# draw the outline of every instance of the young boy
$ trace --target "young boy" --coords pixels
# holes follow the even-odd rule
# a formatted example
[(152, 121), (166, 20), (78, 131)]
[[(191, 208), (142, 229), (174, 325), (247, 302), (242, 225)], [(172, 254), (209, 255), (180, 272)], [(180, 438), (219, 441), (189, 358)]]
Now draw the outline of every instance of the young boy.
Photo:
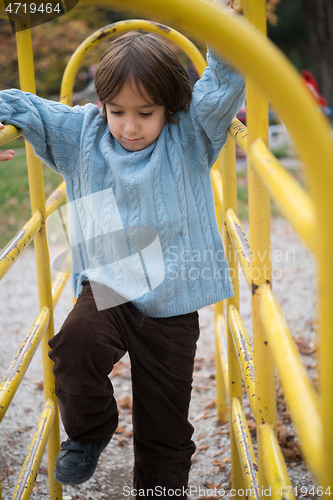
[(118, 425), (118, 412), (109, 375), (114, 365), (128, 351), (131, 361), (133, 396), (133, 425), (135, 458), (134, 487), (152, 498), (160, 498), (164, 487), (169, 496), (185, 498), (191, 459), (195, 446), (192, 440), (193, 427), (188, 420), (194, 358), (199, 332), (197, 309), (232, 296), (232, 286), (215, 216), (210, 171), (226, 139), (227, 130), (244, 98), (244, 84), (242, 78), (217, 57), (208, 51), (208, 67), (192, 92), (187, 73), (167, 44), (158, 35), (130, 32), (113, 41), (98, 65), (95, 80), (96, 92), (103, 106), (103, 114), (93, 105), (72, 108), (15, 90), (0, 92), (0, 119), (19, 128), (44, 162), (64, 176), (67, 191), (73, 264), (73, 288), (78, 300), (58, 334), (50, 342), (58, 400), (63, 423), (69, 438), (62, 446), (56, 462), (55, 478), (65, 484), (77, 484), (88, 480), (95, 471), (100, 454), (107, 445)]

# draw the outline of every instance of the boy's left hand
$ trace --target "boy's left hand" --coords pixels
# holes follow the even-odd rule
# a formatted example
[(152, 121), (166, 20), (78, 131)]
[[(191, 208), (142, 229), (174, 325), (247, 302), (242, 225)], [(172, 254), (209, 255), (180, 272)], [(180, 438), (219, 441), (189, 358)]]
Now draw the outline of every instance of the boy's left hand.
[(0, 151), (0, 161), (6, 161), (14, 159), (15, 151), (11, 150), (6, 150), (4, 151)]

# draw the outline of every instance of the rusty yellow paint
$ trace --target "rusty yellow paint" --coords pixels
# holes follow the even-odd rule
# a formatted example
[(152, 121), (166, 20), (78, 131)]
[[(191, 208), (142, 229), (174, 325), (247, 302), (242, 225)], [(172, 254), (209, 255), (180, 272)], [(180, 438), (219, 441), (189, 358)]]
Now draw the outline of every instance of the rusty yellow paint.
[(245, 125), (240, 122), (237, 118), (234, 118), (229, 128), (229, 132), (235, 141), (246, 154), (248, 153), (247, 136), (247, 129)]
[(60, 206), (66, 198), (66, 190), (65, 181), (63, 181), (48, 198), (45, 203), (45, 218), (47, 219), (56, 209), (60, 207)]
[(42, 458), (52, 427), (57, 411), (56, 406), (54, 401), (47, 399), (43, 410), (30, 446), (16, 486), (11, 500), (27, 500), (30, 498), (37, 474)]
[(246, 280), (251, 291), (252, 288), (251, 269), (251, 250), (248, 238), (247, 237), (240, 221), (236, 215), (233, 209), (229, 208), (226, 213), (225, 221), (226, 229), (227, 231), (232, 243)]
[(285, 462), (274, 431), (269, 424), (259, 425), (259, 432), (262, 436), (263, 450), (263, 459), (265, 474), (270, 488), (269, 492), (272, 499), (275, 500), (296, 500)]
[(19, 257), (23, 254), (25, 250), (31, 242), (34, 237), (41, 227), (42, 217), (41, 212), (37, 210), (29, 220), (20, 230), (11, 241), (3, 250), (0, 255), (0, 282), (6, 274)]
[[(258, 473), (257, 475), (258, 468), (250, 434), (244, 413), (242, 407), (241, 401), (236, 397), (231, 400), (231, 417), (232, 427), (236, 438), (237, 448), (241, 464), (242, 472), (242, 477), (244, 481), (246, 491), (243, 490), (246, 498), (257, 500), (260, 500), (260, 492), (258, 480)], [(242, 496), (238, 489), (238, 497)]]
[(28, 334), (19, 349), (14, 359), (3, 378), (0, 385), (0, 421), (2, 420), (21, 382), (28, 367), (39, 344), (48, 326), (50, 315), (50, 310), (45, 306), (36, 319)]
[(315, 252), (316, 244), (316, 235), (317, 225), (315, 205), (311, 197), (283, 167), (269, 150), (262, 139), (257, 139), (252, 145), (250, 151), (251, 162), (262, 182), (274, 200), (282, 214), (291, 224), (295, 230), (301, 237), (308, 247)]
[(245, 327), (239, 312), (235, 306), (231, 305), (229, 308), (229, 321), (234, 341), (245, 384), (246, 389), (253, 414), (256, 415), (255, 383), (254, 363), (254, 359), (252, 347), (249, 341)]
[(273, 355), (288, 406), (299, 437), (302, 450), (306, 460), (316, 477), (320, 477), (322, 463), (321, 459), (323, 450), (323, 430), (319, 412), (320, 406), (319, 400), (312, 387), (299, 353), (279, 306), (269, 286), (263, 284), (260, 295), (260, 315), (265, 330), (266, 340)]

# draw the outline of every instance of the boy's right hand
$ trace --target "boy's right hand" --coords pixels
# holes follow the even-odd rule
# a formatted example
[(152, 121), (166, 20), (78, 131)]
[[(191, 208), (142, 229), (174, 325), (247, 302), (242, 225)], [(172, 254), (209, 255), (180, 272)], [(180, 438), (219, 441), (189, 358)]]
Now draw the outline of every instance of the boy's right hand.
[[(11, 160), (14, 158), (15, 152), (14, 150), (7, 150), (3, 151), (0, 151), (0, 161), (4, 161)], [(0, 129), (1, 131), (4, 127), (4, 126), (0, 121)]]

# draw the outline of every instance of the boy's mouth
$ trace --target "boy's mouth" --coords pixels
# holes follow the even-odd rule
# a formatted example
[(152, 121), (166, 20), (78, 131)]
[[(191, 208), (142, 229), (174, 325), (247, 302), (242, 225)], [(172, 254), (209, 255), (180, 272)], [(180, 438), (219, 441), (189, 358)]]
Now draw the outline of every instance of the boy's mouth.
[(130, 143), (135, 143), (141, 140), (141, 138), (136, 138), (130, 139), (132, 138), (123, 137), (123, 140)]

